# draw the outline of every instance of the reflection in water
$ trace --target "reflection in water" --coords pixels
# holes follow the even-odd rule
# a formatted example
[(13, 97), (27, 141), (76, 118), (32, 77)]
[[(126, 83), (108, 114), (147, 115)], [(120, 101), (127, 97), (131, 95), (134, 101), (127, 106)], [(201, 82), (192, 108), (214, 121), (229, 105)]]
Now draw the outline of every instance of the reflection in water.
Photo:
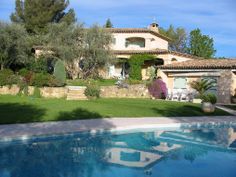
[(125, 134), (82, 135), (67, 136), (51, 139), (47, 138), (36, 141), (32, 141), (25, 143), (15, 143), (7, 144), (2, 143), (0, 146), (0, 177), (92, 177), (139, 176), (160, 176), (164, 177), (179, 176), (183, 177), (196, 176), (208, 176), (213, 173), (217, 176), (232, 177), (236, 177), (236, 171), (234, 167), (236, 166), (236, 128), (232, 127), (230, 128), (200, 129), (168, 131), (161, 130), (150, 132), (141, 132)]

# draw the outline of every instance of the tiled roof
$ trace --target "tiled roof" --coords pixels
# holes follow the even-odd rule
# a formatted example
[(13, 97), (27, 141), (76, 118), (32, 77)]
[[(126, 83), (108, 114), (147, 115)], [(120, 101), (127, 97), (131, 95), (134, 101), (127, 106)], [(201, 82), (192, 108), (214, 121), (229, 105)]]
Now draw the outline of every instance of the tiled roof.
[(163, 35), (156, 31), (148, 29), (149, 28), (106, 28), (106, 30), (110, 31), (112, 33), (150, 33), (167, 41), (171, 41), (171, 39)]
[(236, 69), (236, 59), (200, 59), (196, 60), (190, 60), (182, 62), (177, 62), (172, 64), (168, 64), (160, 67), (162, 69)]
[(153, 50), (113, 50), (113, 53), (117, 55), (127, 55), (142, 54), (164, 54), (168, 52), (168, 50), (162, 49), (157, 49)]
[(160, 54), (172, 54), (178, 56), (180, 56), (193, 59), (202, 59), (202, 58), (195, 56), (183, 53), (173, 51), (162, 49), (156, 49), (154, 50), (113, 50), (113, 53), (116, 55), (126, 55), (143, 54), (154, 54), (152, 55), (157, 54), (157, 55)]

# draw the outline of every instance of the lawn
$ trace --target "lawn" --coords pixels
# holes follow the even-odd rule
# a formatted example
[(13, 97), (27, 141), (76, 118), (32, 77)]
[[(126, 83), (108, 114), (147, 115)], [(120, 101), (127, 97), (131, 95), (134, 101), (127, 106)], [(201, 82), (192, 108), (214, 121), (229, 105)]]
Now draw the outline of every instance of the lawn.
[(115, 79), (104, 79), (92, 80), (94, 79), (87, 80), (77, 79), (75, 80), (67, 80), (67, 85), (74, 86), (85, 86), (89, 84), (87, 83), (97, 84), (95, 85), (102, 86), (109, 86), (116, 85), (114, 84), (118, 81)]
[[(196, 104), (188, 103), (170, 102), (166, 101), (145, 99), (103, 99), (83, 101), (67, 101), (63, 99), (44, 99), (40, 98), (24, 97), (4, 95), (5, 96), (0, 96), (0, 124), (15, 123), (35, 122), (50, 121), (67, 120), (88, 119), (92, 118), (115, 117), (149, 117), (172, 116), (202, 116), (206, 115), (201, 110), (200, 105)], [(217, 109), (215, 113), (211, 114), (212, 116), (217, 115), (230, 115), (222, 110)]]

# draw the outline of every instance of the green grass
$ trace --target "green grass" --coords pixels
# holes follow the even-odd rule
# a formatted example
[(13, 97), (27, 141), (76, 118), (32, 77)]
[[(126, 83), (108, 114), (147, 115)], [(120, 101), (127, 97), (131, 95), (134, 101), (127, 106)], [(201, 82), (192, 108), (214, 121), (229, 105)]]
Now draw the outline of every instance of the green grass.
[(109, 86), (116, 85), (114, 84), (118, 81), (115, 79), (100, 79), (96, 80), (92, 79), (88, 80), (77, 79), (75, 80), (67, 80), (67, 85), (74, 86), (85, 86), (89, 83), (91, 83), (95, 84), (99, 86)]
[(226, 107), (233, 110), (236, 110), (236, 105), (223, 105)]
[(4, 95), (5, 96), (0, 96), (0, 124), (15, 123), (35, 122), (50, 121), (69, 120), (86, 119), (94, 118), (113, 117), (149, 117), (172, 116), (199, 116), (210, 115), (214, 116), (219, 115), (230, 115), (222, 110), (217, 109), (215, 113), (211, 114), (204, 114), (201, 110), (200, 105), (196, 104), (152, 100), (148, 99), (103, 99), (83, 101), (68, 101), (61, 99), (44, 99), (40, 98), (24, 97)]

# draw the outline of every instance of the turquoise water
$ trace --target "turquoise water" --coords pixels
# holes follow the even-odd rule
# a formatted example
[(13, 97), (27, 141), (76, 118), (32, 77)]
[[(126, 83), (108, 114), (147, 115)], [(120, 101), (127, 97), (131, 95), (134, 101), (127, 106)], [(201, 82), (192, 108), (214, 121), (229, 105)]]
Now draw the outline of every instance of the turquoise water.
[(213, 128), (209, 129), (205, 128), (200, 129), (198, 128), (175, 130), (153, 130), (142, 132), (123, 133), (83, 134), (79, 134), (39, 138), (35, 138), (30, 140), (0, 143), (0, 176), (3, 177), (144, 177), (148, 176), (159, 177), (236, 177), (236, 127), (226, 127), (224, 128)]

